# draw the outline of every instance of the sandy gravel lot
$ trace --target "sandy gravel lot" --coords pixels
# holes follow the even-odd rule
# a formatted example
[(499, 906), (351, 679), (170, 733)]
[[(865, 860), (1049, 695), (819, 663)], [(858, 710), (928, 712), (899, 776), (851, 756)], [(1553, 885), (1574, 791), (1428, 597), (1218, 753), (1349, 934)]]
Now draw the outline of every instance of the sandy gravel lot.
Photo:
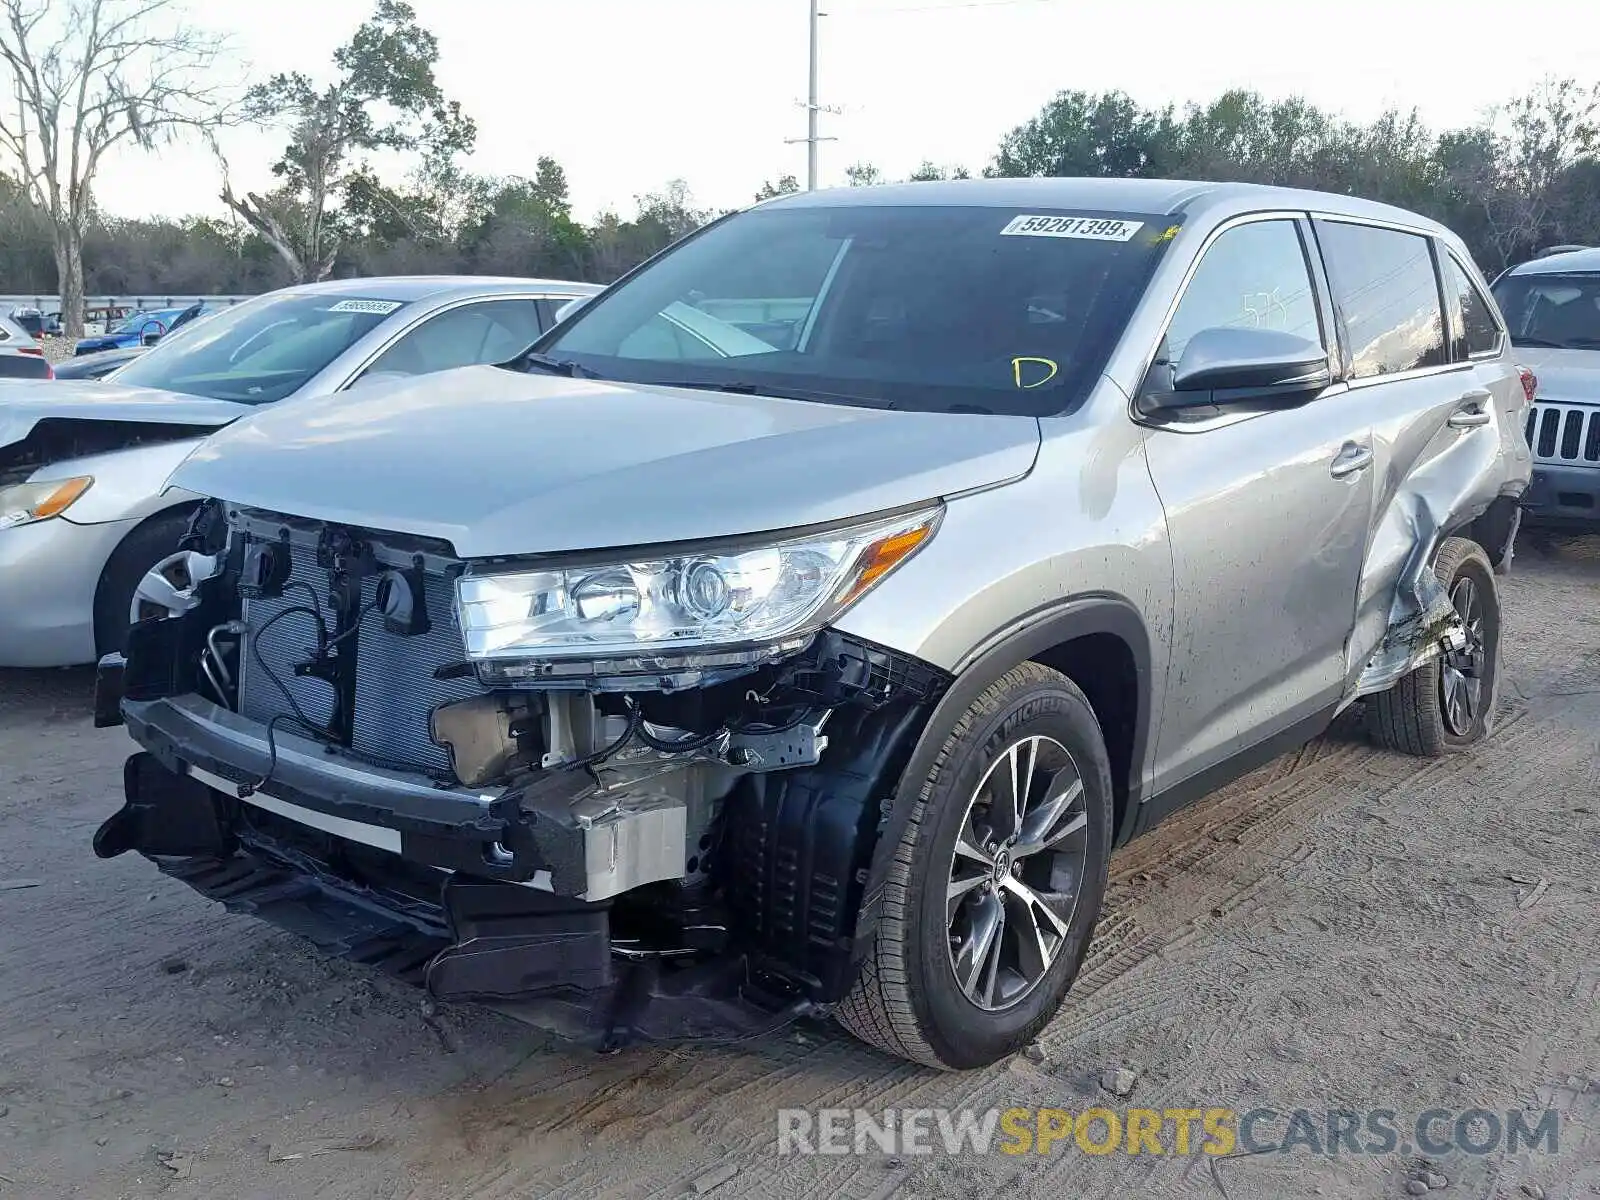
[[(816, 1198), (1022, 1196), (1390, 1197), (1430, 1172), (1440, 1197), (1600, 1197), (1600, 538), (1524, 533), (1515, 573), (1503, 581), (1508, 623), (1503, 711), (1493, 741), (1471, 755), (1424, 762), (1373, 751), (1347, 726), (1231, 787), (1119, 854), (1096, 955), (1042, 1046), (1042, 1059), (954, 1077), (883, 1058), (824, 1026), (716, 1048), (639, 1049), (601, 1058), (477, 1009), (423, 1006), (418, 994), (364, 970), (322, 960), (289, 936), (213, 907), (132, 855), (102, 864), (88, 850), (93, 828), (117, 806), (126, 735), (90, 727), (87, 672), (0, 673), (0, 1197), (357, 1198), (680, 1196)], [(1067, 1148), (1046, 1156), (778, 1158), (775, 1113), (782, 1107), (1059, 1106), (1076, 1111), (1102, 1100), (1101, 1075), (1120, 1067), (1137, 1073), (1131, 1105), (1295, 1109), (1556, 1108), (1562, 1117), (1558, 1154), (1335, 1155), (1089, 1156)]]

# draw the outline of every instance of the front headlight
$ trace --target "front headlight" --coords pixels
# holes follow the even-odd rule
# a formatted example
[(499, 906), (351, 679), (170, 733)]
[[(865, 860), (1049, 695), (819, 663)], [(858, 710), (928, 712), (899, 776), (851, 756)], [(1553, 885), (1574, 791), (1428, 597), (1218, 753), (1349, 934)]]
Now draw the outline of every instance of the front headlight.
[(0, 488), (0, 529), (28, 524), (55, 516), (64, 511), (87, 491), (94, 481), (92, 476), (83, 476), (64, 479), (23, 483)]
[[(736, 544), (714, 552), (675, 554), (554, 569), (464, 576), (457, 581), (458, 618), (469, 660), (510, 666), (505, 660), (648, 660), (630, 669), (650, 671), (663, 661), (719, 648), (748, 647), (771, 654), (797, 648), (925, 544), (936, 529), (943, 510), (940, 506), (861, 524), (759, 543)], [(495, 671), (508, 676), (546, 673), (529, 664), (530, 671)]]

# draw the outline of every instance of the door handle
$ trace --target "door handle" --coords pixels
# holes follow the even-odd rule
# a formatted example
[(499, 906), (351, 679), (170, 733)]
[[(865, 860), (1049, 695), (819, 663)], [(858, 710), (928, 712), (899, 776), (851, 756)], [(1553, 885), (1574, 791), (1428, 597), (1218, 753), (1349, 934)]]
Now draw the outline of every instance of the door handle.
[(1333, 459), (1329, 467), (1330, 475), (1336, 478), (1344, 478), (1368, 468), (1373, 462), (1373, 452), (1370, 447), (1361, 446), (1351, 442), (1344, 445), (1337, 456)]
[(1493, 400), (1492, 392), (1482, 389), (1474, 389), (1463, 394), (1460, 398), (1457, 410), (1447, 420), (1447, 425), (1452, 428), (1461, 429), (1480, 427), (1490, 423), (1492, 416), (1485, 406)]

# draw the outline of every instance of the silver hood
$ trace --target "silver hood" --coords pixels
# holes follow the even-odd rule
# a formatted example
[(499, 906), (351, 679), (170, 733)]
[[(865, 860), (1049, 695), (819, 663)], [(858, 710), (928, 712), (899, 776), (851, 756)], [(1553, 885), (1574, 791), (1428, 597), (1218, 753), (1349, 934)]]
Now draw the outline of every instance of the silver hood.
[(84, 380), (8, 384), (0, 388), (0, 448), (24, 440), (39, 420), (57, 418), (171, 424), (217, 428), (253, 410), (247, 405), (151, 389)]
[(172, 475), (171, 484), (234, 503), (350, 525), (445, 539), (465, 558), (618, 547), (760, 532), (854, 517), (1022, 477), (1031, 469), (1039, 443), (1038, 423), (1032, 417), (907, 413), (771, 398), (526, 374), (486, 366), (463, 368), (397, 384), (371, 385), (332, 397), (293, 400), (260, 410), (207, 439)]
[(1571, 350), (1540, 347), (1516, 346), (1513, 352), (1516, 361), (1532, 369), (1538, 380), (1537, 400), (1600, 404), (1600, 349)]

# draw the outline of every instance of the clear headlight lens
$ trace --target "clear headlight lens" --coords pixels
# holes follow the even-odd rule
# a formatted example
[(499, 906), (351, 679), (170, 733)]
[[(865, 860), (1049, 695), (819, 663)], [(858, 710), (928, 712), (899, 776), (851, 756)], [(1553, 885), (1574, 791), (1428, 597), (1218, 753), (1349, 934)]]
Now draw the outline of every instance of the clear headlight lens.
[(0, 530), (47, 519), (63, 512), (86, 492), (93, 482), (93, 476), (83, 476), (64, 479), (23, 483), (0, 488)]
[(864, 524), (713, 553), (655, 557), (558, 569), (464, 576), (457, 581), (458, 618), (469, 660), (533, 659), (658, 658), (706, 648), (772, 644), (802, 638), (826, 624), (922, 546), (936, 530), (942, 506)]

